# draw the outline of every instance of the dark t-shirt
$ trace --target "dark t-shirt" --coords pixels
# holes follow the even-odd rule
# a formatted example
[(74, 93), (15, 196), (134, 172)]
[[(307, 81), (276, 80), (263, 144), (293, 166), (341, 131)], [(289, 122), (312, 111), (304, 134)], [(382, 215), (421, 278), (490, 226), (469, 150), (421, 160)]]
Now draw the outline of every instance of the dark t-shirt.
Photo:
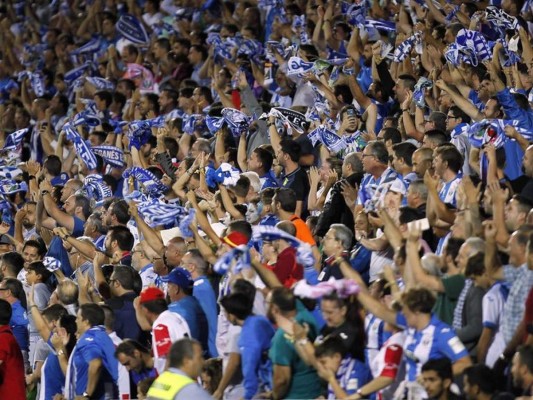
[(304, 169), (298, 166), (298, 169), (287, 175), (283, 175), (281, 179), (281, 186), (285, 188), (290, 188), (295, 191), (297, 201), (303, 201), (301, 218), (305, 221), (308, 215), (307, 203), (309, 191), (310, 190), (309, 179)]
[(115, 315), (114, 330), (121, 339), (125, 339), (127, 338), (139, 341), (141, 333), (141, 329), (137, 322), (136, 317), (135, 310), (133, 306), (133, 301), (137, 295), (135, 292), (128, 292), (121, 296), (117, 297), (113, 297), (105, 302), (114, 312)]

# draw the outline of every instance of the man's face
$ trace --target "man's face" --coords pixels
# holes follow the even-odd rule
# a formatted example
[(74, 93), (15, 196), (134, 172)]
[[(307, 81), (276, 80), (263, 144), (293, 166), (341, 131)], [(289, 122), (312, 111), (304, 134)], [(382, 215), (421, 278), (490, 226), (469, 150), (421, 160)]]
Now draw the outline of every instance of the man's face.
[(402, 80), (398, 79), (396, 82), (395, 86), (393, 87), (393, 91), (395, 92), (397, 100), (401, 103), (405, 100), (406, 90), (404, 83)]
[(196, 48), (192, 47), (189, 50), (188, 58), (191, 63), (191, 64), (195, 65), (201, 62), (201, 54)]
[(115, 247), (110, 233), (109, 232), (106, 236), (104, 243), (105, 248), (106, 252), (107, 255), (110, 256), (113, 254)]
[(469, 245), (465, 243), (460, 247), (458, 254), (456, 258), (455, 263), (457, 267), (463, 274), (466, 267), (469, 257), (471, 249), (470, 250), (470, 245)]
[(452, 130), (458, 125), (462, 122), (461, 118), (456, 117), (452, 111), (448, 111), (447, 116), (446, 123), (446, 127), (447, 131), (451, 131)]
[(75, 214), (76, 205), (75, 204), (75, 196), (71, 195), (73, 196), (68, 197), (64, 204), (64, 209), (66, 213), (72, 216)]
[(329, 256), (333, 255), (337, 253), (339, 249), (339, 242), (335, 237), (335, 231), (334, 229), (330, 229), (326, 234), (323, 239), (323, 250), (326, 255)]
[(112, 20), (108, 19), (105, 19), (102, 23), (102, 32), (103, 36), (110, 36), (114, 35), (115, 31), (115, 26)]
[(22, 221), (22, 225), (27, 229), (31, 229), (35, 224), (36, 220), (36, 205), (34, 204), (27, 204), (23, 207), (26, 212), (26, 213)]
[(146, 96), (142, 96), (140, 100), (139, 110), (141, 113), (141, 114), (145, 116), (151, 109), (152, 111), (152, 107)]
[(24, 259), (25, 263), (25, 267), (26, 267), (32, 262), (40, 260), (41, 258), (38, 253), (38, 249), (32, 246), (26, 246), (23, 251), (22, 255)]
[(469, 384), (468, 377), (465, 375), (463, 375), (463, 390), (466, 400), (477, 400), (478, 398), (479, 390), (475, 390), (478, 388)]
[(485, 108), (484, 113), (485, 118), (490, 119), (498, 118), (499, 114), (499, 110), (498, 106), (497, 101), (493, 99), (489, 99), (486, 104)]
[(447, 168), (440, 155), (437, 155), (433, 160), (433, 167), (436, 175), (442, 178)]
[(167, 246), (165, 251), (165, 255), (167, 262), (168, 265), (173, 266), (177, 266), (181, 264), (183, 256), (180, 251), (178, 246), (176, 243), (170, 242)]
[(142, 246), (139, 244), (133, 248), (131, 255), (132, 257), (132, 267), (137, 270), (138, 270), (142, 267), (141, 260), (143, 252)]
[(172, 100), (168, 95), (166, 91), (164, 91), (160, 94), (158, 102), (161, 108), (163, 109), (172, 104)]
[(413, 154), (412, 159), (413, 171), (417, 174), (418, 178), (422, 179), (425, 173), (429, 167), (431, 163), (427, 160), (423, 160), (422, 155), (422, 153), (416, 150)]
[(533, 145), (526, 150), (526, 151), (523, 158), (523, 164), (522, 168), (525, 175), (529, 177), (533, 177)]
[(76, 190), (74, 184), (71, 180), (70, 180), (65, 183), (65, 184), (61, 191), (61, 195), (60, 202), (65, 203), (68, 198), (74, 194)]
[(438, 375), (436, 371), (428, 370), (430, 371), (422, 371), (422, 377), (423, 385), (429, 397), (435, 399), (439, 399), (442, 394), (447, 390), (445, 383)]
[(253, 152), (252, 152), (248, 160), (248, 170), (255, 172), (257, 172), (261, 170), (262, 164), (260, 161), (258, 156), (257, 153)]
[(516, 230), (518, 226), (525, 222), (526, 215), (520, 212), (519, 207), (519, 202), (515, 199), (511, 199), (505, 208), (505, 220), (506, 228), (510, 231)]
[(143, 364), (142, 359), (138, 351), (136, 349), (133, 356), (129, 356), (123, 353), (119, 353), (117, 356), (119, 363), (125, 367), (129, 371), (141, 372), (143, 368)]
[(377, 162), (376, 157), (372, 154), (371, 150), (367, 145), (363, 151), (362, 156), (362, 160), (363, 168), (365, 172), (370, 173), (373, 168), (376, 164)]

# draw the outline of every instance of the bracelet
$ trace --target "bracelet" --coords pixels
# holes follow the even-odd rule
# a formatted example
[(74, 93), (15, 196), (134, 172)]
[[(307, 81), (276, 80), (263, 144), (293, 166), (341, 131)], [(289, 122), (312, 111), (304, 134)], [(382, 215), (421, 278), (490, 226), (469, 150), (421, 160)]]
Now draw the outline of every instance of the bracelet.
[(304, 346), (309, 342), (307, 338), (302, 338), (304, 339), (300, 339), (296, 341), (297, 344), (301, 346)]
[(29, 175), (28, 180), (36, 179), (35, 175)]
[(34, 304), (29, 307), (31, 311), (32, 308), (38, 308), (38, 306)]
[(411, 110), (407, 109), (402, 109), (402, 112), (408, 112)]
[(42, 192), (41, 190), (41, 196), (44, 196), (51, 193), (47, 190), (43, 190)]
[(129, 152), (123, 152), (124, 155), (131, 155), (131, 152), (127, 151)]
[(267, 125), (267, 127), (270, 127), (275, 125), (275, 122), (268, 122)]
[(343, 262), (344, 261), (346, 260), (341, 256), (340, 256), (336, 258), (334, 262), (335, 264), (339, 264)]
[(61, 349), (57, 351), (57, 355), (64, 355), (65, 353), (63, 349)]

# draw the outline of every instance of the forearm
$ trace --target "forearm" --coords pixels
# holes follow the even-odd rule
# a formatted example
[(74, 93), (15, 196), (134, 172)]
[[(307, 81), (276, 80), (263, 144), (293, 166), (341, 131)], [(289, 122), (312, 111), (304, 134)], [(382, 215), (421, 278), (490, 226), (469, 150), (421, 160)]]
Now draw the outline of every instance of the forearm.
[[(197, 230), (192, 230), (194, 237), (196, 246), (199, 251), (204, 259), (211, 264), (214, 264), (217, 260), (216, 256), (209, 245), (199, 234)], [(218, 237), (215, 245), (219, 246), (221, 242)]]
[(345, 399), (348, 397), (347, 393), (343, 390), (336, 378), (337, 377), (333, 376), (332, 377), (328, 382), (332, 389), (333, 389), (334, 395), (336, 399)]
[(247, 145), (246, 138), (246, 134), (242, 134), (239, 141), (237, 153), (237, 160), (239, 167), (241, 171), (245, 172), (248, 170), (247, 161), (247, 155), (246, 151)]
[(223, 162), (225, 153), (224, 136), (224, 132), (219, 130), (216, 134), (215, 149), (215, 167), (219, 167), (222, 162)]
[(508, 343), (503, 352), (504, 356), (508, 358), (512, 357), (519, 345), (523, 343), (526, 332), (526, 324), (524, 318), (523, 318), (516, 330), (510, 342)]
[(148, 245), (155, 251), (159, 254), (163, 254), (164, 250), (165, 250), (163, 242), (159, 232), (153, 229), (138, 215), (134, 218), (137, 225), (138, 230), (143, 236), (144, 240), (146, 240)]
[(289, 378), (285, 376), (284, 377), (274, 378), (273, 380), (272, 399), (275, 400), (280, 400), (284, 398), (289, 388), (290, 384), (290, 376)]
[(216, 391), (222, 394), (225, 390), (231, 381), (235, 373), (240, 367), (240, 353), (230, 353), (227, 364), (217, 389)]
[(489, 346), (492, 341), (493, 333), (492, 329), (485, 327), (483, 330), (478, 342), (477, 349), (476, 357), (479, 364), (484, 364)]
[(451, 224), (455, 221), (455, 213), (446, 207), (445, 203), (441, 200), (439, 196), (437, 191), (433, 189), (429, 189), (429, 195), (431, 199), (437, 218)]
[(96, 255), (96, 250), (94, 246), (84, 241), (81, 241), (76, 239), (71, 236), (69, 236), (66, 240), (67, 242), (77, 249), (80, 253), (89, 258), (93, 260)]
[(85, 392), (89, 393), (91, 395), (94, 393), (99, 380), (102, 363), (101, 359), (96, 359), (89, 362), (88, 375), (87, 384)]
[(404, 109), (406, 111), (402, 110), (402, 119), (404, 126), (405, 131), (407, 136), (411, 137), (420, 142), (422, 142), (422, 141), (424, 134), (421, 132), (417, 131), (415, 125), (411, 116), (408, 111), (408, 109)]
[(495, 226), (497, 230), (496, 239), (497, 244), (503, 246), (507, 246), (510, 236), (507, 230), (505, 222), (505, 204), (499, 201), (493, 201), (493, 219), (495, 223)]
[(370, 397), (369, 396), (369, 395), (383, 389), (387, 387), (392, 383), (394, 382), (394, 379), (388, 377), (378, 376), (368, 383), (360, 388), (361, 392), (366, 396), (362, 398)]
[(252, 268), (256, 271), (260, 278), (267, 287), (271, 289), (283, 286), (273, 271), (266, 267), (261, 263), (257, 261), (253, 260), (252, 263)]

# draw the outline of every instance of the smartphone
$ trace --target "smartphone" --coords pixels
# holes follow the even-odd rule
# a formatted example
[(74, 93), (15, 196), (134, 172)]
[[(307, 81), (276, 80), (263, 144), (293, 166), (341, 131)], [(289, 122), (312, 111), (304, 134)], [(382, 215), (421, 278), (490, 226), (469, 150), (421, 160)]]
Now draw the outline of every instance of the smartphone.
[(425, 231), (430, 229), (430, 225), (428, 220), (427, 218), (423, 218), (423, 219), (416, 220), (408, 223), (407, 226), (409, 231), (410, 231), (417, 228), (422, 231)]
[(346, 110), (346, 114), (350, 117), (355, 117), (357, 116), (356, 113), (355, 109), (351, 108), (349, 108)]

